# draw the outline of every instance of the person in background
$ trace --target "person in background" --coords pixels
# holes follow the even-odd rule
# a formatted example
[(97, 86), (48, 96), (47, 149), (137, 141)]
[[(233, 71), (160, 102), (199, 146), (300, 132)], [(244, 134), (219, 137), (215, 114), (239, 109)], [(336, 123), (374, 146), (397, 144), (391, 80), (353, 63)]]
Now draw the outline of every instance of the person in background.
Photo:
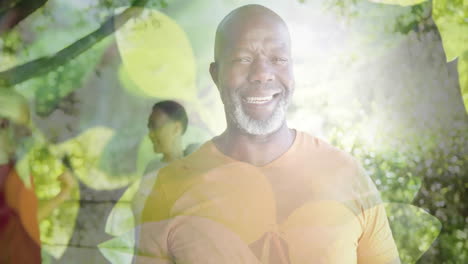
[[(123, 243), (124, 252), (119, 252), (122, 248), (110, 248), (104, 247), (100, 249), (110, 262), (114, 263), (125, 264), (132, 262), (132, 256), (128, 255), (128, 250), (132, 250), (135, 242), (139, 235), (139, 226), (141, 222), (141, 213), (156, 178), (159, 169), (191, 153), (197, 148), (197, 144), (191, 144), (184, 150), (182, 140), (188, 126), (188, 119), (186, 111), (182, 105), (174, 101), (166, 100), (157, 103), (153, 105), (146, 124), (148, 129), (148, 137), (152, 143), (153, 153), (163, 155), (148, 163), (141, 178), (132, 183), (122, 196), (109, 215), (106, 227), (106, 232), (116, 237), (114, 243)], [(123, 235), (128, 231), (133, 232), (130, 236)]]
[(153, 105), (152, 110), (149, 116), (147, 125), (149, 138), (152, 143), (154, 153), (162, 154), (162, 160), (157, 160), (150, 162), (146, 168), (138, 189), (132, 201), (132, 208), (135, 218), (135, 226), (139, 223), (140, 216), (145, 202), (155, 181), (158, 170), (174, 161), (182, 158), (197, 149), (197, 144), (190, 144), (184, 150), (182, 142), (182, 138), (186, 131), (188, 126), (188, 116), (183, 106), (175, 101), (166, 100), (157, 103)]
[[(70, 197), (70, 193), (74, 185), (74, 180), (69, 171), (64, 172), (58, 179), (61, 183), (61, 192), (53, 198), (40, 204), (34, 192), (34, 181), (31, 174), (21, 178), (19, 162), (22, 158), (20, 150), (24, 150), (27, 141), (31, 140), (31, 132), (29, 127), (30, 117), (28, 102), (23, 96), (9, 89), (0, 88), (0, 246), (1, 250), (0, 257), (0, 264), (30, 264), (41, 263), (41, 257), (40, 236), (38, 223), (49, 215), (53, 210)], [(23, 178), (29, 178), (30, 184), (23, 182)]]
[[(184, 150), (182, 146), (182, 138), (188, 126), (188, 118), (185, 110), (182, 105), (174, 101), (167, 100), (159, 102), (153, 105), (152, 110), (149, 116), (147, 125), (148, 131), (148, 136), (153, 146), (154, 153), (161, 154), (163, 155), (162, 160), (163, 163), (169, 163), (184, 156)], [(153, 168), (154, 165), (150, 163), (147, 167), (145, 173), (150, 172)]]

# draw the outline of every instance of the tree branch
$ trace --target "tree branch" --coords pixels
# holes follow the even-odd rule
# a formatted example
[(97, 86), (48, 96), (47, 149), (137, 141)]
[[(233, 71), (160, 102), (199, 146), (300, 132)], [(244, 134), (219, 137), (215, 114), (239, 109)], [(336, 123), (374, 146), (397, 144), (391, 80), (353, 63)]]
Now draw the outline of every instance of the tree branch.
[(148, 0), (135, 0), (130, 7), (118, 15), (114, 15), (107, 19), (98, 29), (83, 37), (67, 47), (50, 56), (45, 56), (31, 61), (18, 66), (13, 67), (7, 70), (0, 72), (0, 87), (10, 87), (17, 84), (46, 73), (71, 60), (92, 47), (100, 41), (114, 32), (134, 16), (139, 14), (142, 11), (134, 8), (138, 6), (142, 7), (146, 4)]
[(15, 27), (16, 25), (38, 9), (45, 5), (48, 0), (21, 0), (23, 1), (15, 0), (7, 0), (0, 4), (0, 35), (1, 35)]

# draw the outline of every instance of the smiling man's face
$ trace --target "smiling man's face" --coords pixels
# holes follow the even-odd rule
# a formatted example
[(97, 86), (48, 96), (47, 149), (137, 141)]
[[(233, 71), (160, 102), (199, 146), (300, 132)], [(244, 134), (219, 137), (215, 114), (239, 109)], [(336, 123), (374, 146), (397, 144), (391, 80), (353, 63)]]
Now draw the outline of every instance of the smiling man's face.
[(283, 21), (275, 15), (265, 11), (253, 9), (234, 15), (221, 25), (222, 32), (218, 32), (215, 60), (210, 69), (213, 79), (218, 87), (225, 107), (227, 121), (248, 134), (257, 135), (267, 135), (276, 131), (284, 124), (286, 111), (294, 89), (294, 81), (290, 51), (290, 40), (287, 28)]

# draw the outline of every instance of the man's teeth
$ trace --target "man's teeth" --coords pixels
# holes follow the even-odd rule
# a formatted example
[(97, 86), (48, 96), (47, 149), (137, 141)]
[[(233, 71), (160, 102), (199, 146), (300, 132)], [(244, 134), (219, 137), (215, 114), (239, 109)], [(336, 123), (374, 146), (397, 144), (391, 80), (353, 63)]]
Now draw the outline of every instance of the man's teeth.
[(273, 98), (273, 96), (268, 96), (264, 97), (245, 97), (244, 100), (245, 102), (255, 104), (261, 104), (266, 103), (272, 100)]

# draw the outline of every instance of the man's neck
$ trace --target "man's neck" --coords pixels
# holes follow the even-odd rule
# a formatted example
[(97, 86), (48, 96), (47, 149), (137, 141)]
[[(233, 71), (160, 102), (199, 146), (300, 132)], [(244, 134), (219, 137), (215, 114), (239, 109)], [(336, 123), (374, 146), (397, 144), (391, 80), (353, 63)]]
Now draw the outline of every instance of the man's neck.
[(286, 122), (279, 130), (271, 134), (263, 136), (251, 135), (245, 133), (236, 128), (229, 127), (223, 134), (213, 139), (213, 141), (217, 148), (224, 154), (236, 160), (246, 162), (256, 166), (262, 166), (268, 164), (282, 155), (291, 147), (294, 141), (296, 134), (294, 130), (287, 128)]
[(163, 154), (163, 158), (162, 161), (168, 163), (170, 163), (178, 159), (181, 159), (183, 157), (182, 153), (177, 154), (175, 153), (166, 153), (168, 154)]
[(179, 142), (175, 142), (173, 148), (171, 151), (172, 152), (163, 153), (163, 157), (162, 161), (167, 162), (165, 163), (170, 163), (178, 159), (184, 158), (183, 157), (183, 151), (182, 144)]

